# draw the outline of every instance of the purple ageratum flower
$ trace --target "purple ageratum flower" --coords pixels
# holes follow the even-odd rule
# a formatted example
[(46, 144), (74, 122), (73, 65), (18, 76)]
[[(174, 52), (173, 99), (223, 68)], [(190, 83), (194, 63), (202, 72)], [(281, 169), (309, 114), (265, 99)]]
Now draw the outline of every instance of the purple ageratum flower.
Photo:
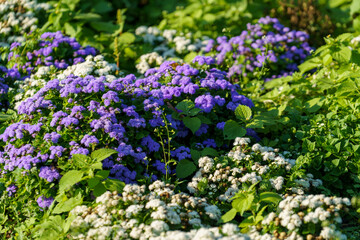
[[(153, 162), (152, 166), (156, 168), (156, 170), (157, 170), (163, 174), (165, 175), (166, 174), (166, 170), (165, 163), (161, 162), (160, 160), (156, 160), (154, 164)], [(170, 166), (167, 166), (168, 173), (172, 173), (171, 172)]]
[(171, 151), (171, 156), (178, 158), (179, 161), (187, 158), (191, 158), (190, 149), (188, 147), (182, 146), (173, 151)]
[(202, 134), (206, 134), (209, 127), (208, 125), (203, 123), (200, 127), (195, 133), (196, 136), (201, 136)]
[(74, 154), (78, 154), (87, 155), (89, 154), (89, 150), (85, 148), (79, 147), (80, 148), (73, 149), (71, 150), (70, 155), (72, 156)]
[(55, 200), (51, 197), (47, 198), (43, 196), (40, 196), (37, 200), (37, 202), (39, 207), (44, 209), (45, 208), (49, 207), (52, 203)]
[(159, 150), (160, 146), (160, 144), (153, 140), (149, 134), (148, 136), (144, 137), (141, 142), (141, 145), (146, 146), (148, 147), (150, 152), (157, 152)]
[(8, 187), (7, 187), (6, 191), (8, 192), (8, 196), (12, 197), (16, 192), (17, 191), (17, 187), (13, 184), (11, 185)]
[(135, 119), (130, 119), (127, 125), (127, 126), (137, 128), (143, 127), (144, 129), (146, 126), (145, 119), (143, 118), (133, 118)]
[(66, 116), (68, 117), (63, 118), (60, 123), (60, 124), (65, 126), (66, 127), (70, 126), (71, 124), (75, 125), (79, 124), (79, 120), (76, 118), (70, 116)]
[(61, 146), (51, 146), (50, 149), (51, 153), (49, 158), (51, 159), (55, 159), (55, 156), (60, 157), (61, 157), (63, 152), (64, 152), (65, 148)]
[(109, 106), (111, 103), (111, 101), (115, 102), (119, 102), (120, 100), (117, 93), (113, 91), (108, 91), (107, 93), (103, 94), (102, 99), (104, 99), (104, 104), (105, 106)]
[(196, 107), (201, 109), (205, 111), (203, 112), (210, 113), (214, 106), (215, 106), (215, 102), (214, 97), (209, 94), (205, 94), (207, 95), (202, 95), (198, 96), (195, 100), (195, 105)]
[(208, 140), (204, 140), (202, 144), (206, 147), (209, 147), (216, 148), (217, 146), (214, 139), (206, 139)]
[(55, 179), (59, 179), (61, 176), (58, 171), (54, 168), (48, 166), (44, 166), (40, 168), (40, 170), (39, 177), (43, 178), (49, 182), (53, 182)]
[(208, 65), (215, 64), (215, 59), (211, 58), (213, 57), (207, 56), (197, 56), (193, 59), (193, 63), (196, 63), (197, 62), (200, 66), (205, 64)]
[(59, 138), (60, 140), (61, 135), (56, 132), (51, 132), (53, 133), (46, 133), (44, 137), (44, 140), (50, 140), (54, 143), (58, 143)]
[(82, 138), (81, 143), (82, 145), (83, 143), (86, 147), (90, 147), (91, 144), (99, 144), (99, 140), (94, 136), (91, 136), (87, 134)]

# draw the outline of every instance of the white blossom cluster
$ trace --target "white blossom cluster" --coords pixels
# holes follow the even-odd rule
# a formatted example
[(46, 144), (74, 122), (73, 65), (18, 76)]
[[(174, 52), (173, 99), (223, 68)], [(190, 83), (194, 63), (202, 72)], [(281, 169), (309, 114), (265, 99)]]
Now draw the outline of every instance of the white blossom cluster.
[[(134, 184), (129, 184), (124, 187), (121, 197), (116, 192), (112, 193), (108, 192), (97, 198), (95, 207), (77, 206), (71, 211), (71, 215), (76, 216), (70, 227), (72, 239), (151, 239), (155, 237), (165, 237), (155, 239), (166, 239), (166, 232), (179, 229), (186, 230), (190, 230), (196, 228), (206, 228), (216, 224), (222, 214), (217, 206), (208, 204), (205, 198), (195, 197), (185, 193), (174, 193), (174, 185), (166, 184), (160, 181), (156, 181), (147, 187)], [(212, 233), (216, 238), (219, 235)]]
[(72, 74), (76, 76), (83, 77), (88, 75), (92, 75), (96, 77), (104, 76), (106, 77), (106, 81), (110, 82), (116, 79), (115, 74), (118, 69), (116, 64), (112, 64), (104, 60), (104, 57), (101, 55), (94, 56), (88, 55), (84, 62), (69, 66), (69, 67), (64, 70), (58, 70), (53, 67), (46, 66), (42, 66), (38, 68), (37, 72), (31, 75), (23, 81), (16, 81), (15, 84), (18, 85), (17, 89), (17, 93), (14, 94), (15, 110), (21, 102), (27, 98), (32, 96), (47, 83), (50, 79), (57, 79), (61, 80)]
[(349, 198), (331, 197), (327, 197), (322, 194), (317, 195), (298, 195), (286, 196), (284, 200), (279, 203), (277, 213), (272, 212), (265, 217), (262, 222), (262, 227), (266, 228), (270, 226), (282, 229), (283, 232), (273, 231), (273, 233), (261, 234), (253, 227), (249, 234), (251, 239), (259, 240), (272, 239), (275, 237), (276, 239), (299, 240), (305, 240), (299, 233), (301, 229), (306, 229), (306, 224), (314, 224), (320, 229), (318, 233), (309, 234), (309, 239), (319, 239), (315, 237), (321, 237), (320, 239), (328, 240), (333, 239), (339, 239), (343, 240), (347, 239), (346, 235), (342, 234), (338, 227), (342, 223), (342, 219), (340, 215), (341, 211), (348, 211), (347, 207), (351, 205)]
[[(155, 27), (139, 26), (134, 33), (138, 36), (142, 37), (144, 42), (153, 45), (153, 51), (162, 57), (162, 61), (153, 61), (154, 64), (159, 65), (165, 60), (171, 58), (180, 58), (179, 54), (180, 55), (184, 55), (191, 52), (197, 52), (202, 50), (207, 44), (209, 38), (205, 36), (202, 37), (202, 39), (197, 39), (193, 40), (192, 34), (190, 33), (185, 34), (179, 33), (175, 30), (169, 29), (162, 31)], [(140, 56), (140, 62), (137, 66), (137, 68), (140, 73), (144, 73), (148, 68), (145, 62), (150, 63), (147, 59), (151, 57), (147, 54)], [(156, 56), (156, 59), (160, 59), (160, 58)], [(151, 56), (154, 58), (155, 54)]]
[(36, 16), (37, 13), (42, 10), (47, 10), (51, 8), (51, 5), (47, 3), (39, 3), (35, 0), (8, 0), (4, 1), (0, 1), (0, 47), (8, 47), (10, 43), (17, 41), (17, 42), (21, 42), (25, 40), (22, 35), (31, 31), (37, 29), (38, 18)]
[[(246, 183), (251, 184), (259, 182), (269, 182), (272, 187), (277, 191), (285, 192), (284, 185), (287, 180), (285, 178), (295, 164), (295, 159), (285, 158), (291, 153), (287, 152), (281, 153), (276, 149), (268, 147), (264, 147), (257, 143), (249, 147), (250, 142), (250, 138), (236, 138), (234, 144), (234, 149), (226, 156), (230, 157), (226, 163), (222, 163), (219, 159), (215, 160), (208, 157), (201, 157), (198, 162), (199, 169), (187, 187), (190, 193), (201, 194), (216, 201), (217, 200), (230, 202), (230, 200), (242, 187), (241, 185)], [(311, 187), (317, 187), (323, 184), (320, 179), (313, 179), (313, 174), (308, 174), (303, 178), (295, 179), (290, 190), (295, 193), (302, 194)]]
[(149, 69), (153, 67), (161, 65), (164, 61), (164, 58), (161, 56), (156, 52), (152, 52), (152, 53), (145, 54), (140, 57), (140, 61), (136, 66), (137, 69), (139, 73), (143, 74)]

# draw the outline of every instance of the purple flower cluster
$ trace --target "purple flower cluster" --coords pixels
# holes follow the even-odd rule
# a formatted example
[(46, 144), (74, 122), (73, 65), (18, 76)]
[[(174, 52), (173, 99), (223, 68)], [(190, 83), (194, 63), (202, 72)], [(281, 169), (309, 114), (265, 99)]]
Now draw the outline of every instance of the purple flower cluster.
[(42, 208), (46, 208), (50, 206), (54, 200), (53, 197), (45, 198), (47, 197), (41, 196), (36, 200), (37, 202), (39, 207)]
[[(64, 169), (64, 164), (75, 154), (89, 155), (94, 149), (111, 148), (117, 150), (118, 155), (103, 161), (103, 169), (110, 169), (110, 177), (129, 183), (133, 183), (149, 174), (155, 179), (165, 173), (165, 164), (159, 160), (162, 156), (158, 134), (168, 131), (176, 133), (171, 138), (171, 156), (180, 161), (191, 158), (190, 148), (201, 141), (205, 147), (221, 148), (215, 144), (215, 137), (222, 137), (222, 128), (216, 127), (231, 118), (235, 119), (234, 108), (240, 104), (253, 107), (252, 101), (240, 94), (239, 85), (230, 83), (226, 72), (204, 66), (199, 66), (202, 61), (209, 63), (213, 62), (210, 57), (199, 58), (195, 64), (180, 64), (172, 61), (163, 63), (159, 69), (151, 69), (146, 72), (145, 77), (140, 78), (130, 75), (109, 82), (103, 77), (77, 77), (71, 74), (62, 80), (54, 79), (50, 81), (32, 97), (20, 103), (18, 113), (22, 120), (9, 126), (0, 137), (4, 145), (4, 151), (0, 151), (0, 168), (10, 172), (18, 168), (29, 170), (35, 167), (38, 171), (38, 175), (51, 183), (60, 180), (59, 169)], [(180, 118), (171, 115), (179, 111), (175, 108), (183, 99), (187, 99), (193, 103), (201, 120), (201, 126), (193, 134)], [(168, 173), (172, 174), (173, 162), (168, 167)], [(166, 146), (168, 140), (164, 134), (162, 140)]]
[(48, 166), (44, 166), (40, 168), (39, 178), (40, 177), (45, 179), (49, 182), (53, 182), (55, 179), (59, 179), (61, 177), (57, 170)]
[[(209, 54), (214, 57), (218, 67), (226, 71), (229, 78), (235, 79), (241, 77), (255, 77), (254, 72), (259, 71), (263, 65), (271, 70), (265, 76), (265, 81), (276, 77), (289, 75), (297, 70), (297, 66), (304, 61), (312, 49), (309, 45), (307, 41), (309, 37), (307, 33), (300, 31), (296, 31), (283, 26), (278, 19), (267, 16), (259, 19), (256, 24), (247, 24), (247, 30), (244, 30), (240, 35), (229, 39), (225, 36), (219, 37), (215, 40), (209, 40), (204, 52)], [(210, 65), (215, 63), (211, 58), (201, 57), (197, 57), (193, 60), (200, 65), (205, 64)]]

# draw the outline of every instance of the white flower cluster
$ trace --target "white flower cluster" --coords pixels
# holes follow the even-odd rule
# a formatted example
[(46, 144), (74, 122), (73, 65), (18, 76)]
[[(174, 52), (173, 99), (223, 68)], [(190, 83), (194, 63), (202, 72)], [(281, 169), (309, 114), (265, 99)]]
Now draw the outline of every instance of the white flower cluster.
[(276, 230), (271, 234), (269, 233), (262, 235), (254, 228), (250, 231), (249, 235), (252, 239), (259, 240), (277, 238), (291, 240), (303, 240), (304, 238), (298, 234), (300, 228), (305, 229), (307, 224), (315, 224), (320, 228), (319, 232), (312, 235), (310, 239), (315, 239), (315, 237), (320, 237), (325, 240), (334, 239), (347, 239), (346, 235), (342, 234), (340, 230), (337, 229), (337, 226), (342, 223), (342, 219), (340, 215), (340, 211), (348, 211), (347, 206), (351, 205), (349, 198), (329, 197), (321, 194), (319, 195), (300, 195), (286, 196), (284, 200), (279, 203), (278, 209), (278, 213), (272, 212), (265, 217), (262, 222), (262, 228), (271, 225), (282, 229), (285, 228), (288, 230), (280, 233)]
[[(241, 189), (241, 185), (245, 183), (253, 184), (259, 182), (268, 182), (275, 190), (284, 192), (283, 185), (288, 180), (284, 179), (295, 164), (295, 159), (285, 158), (290, 154), (289, 152), (279, 153), (279, 151), (270, 147), (264, 147), (257, 143), (249, 147), (250, 142), (250, 138), (236, 138), (234, 144), (234, 149), (227, 155), (229, 158), (227, 162), (223, 163), (219, 160), (215, 160), (208, 157), (201, 157), (198, 162), (199, 169), (192, 179), (188, 184), (187, 188), (190, 193), (203, 194), (207, 197), (213, 200), (228, 201)], [(317, 187), (323, 184), (320, 179), (313, 179), (313, 175), (307, 174), (305, 178), (295, 179), (293, 187), (290, 190), (297, 193), (302, 194), (311, 187)]]
[(240, 233), (238, 228), (235, 224), (227, 223), (220, 227), (194, 229), (189, 232), (177, 231), (170, 231), (166, 232), (160, 236), (151, 238), (149, 239), (153, 240), (171, 240), (175, 239), (184, 240), (193, 240), (191, 239), (201, 240), (251, 240), (248, 236)]
[[(161, 55), (162, 59), (161, 62), (152, 60), (154, 64), (160, 65), (165, 59), (174, 58), (181, 58), (177, 54), (183, 55), (193, 51), (199, 51), (203, 49), (207, 44), (209, 38), (205, 36), (201, 39), (197, 39), (193, 40), (191, 33), (185, 34), (179, 33), (175, 30), (167, 29), (162, 31), (155, 27), (140, 26), (136, 29), (135, 34), (142, 37), (144, 42), (150, 44), (154, 46), (153, 51), (157, 53), (159, 57), (156, 56), (157, 61)], [(149, 63), (149, 60), (144, 60), (151, 57), (147, 54), (140, 56), (140, 62), (137, 66), (137, 68), (140, 73), (144, 73), (148, 69), (145, 63)]]
[(149, 69), (153, 66), (157, 66), (161, 65), (164, 61), (163, 57), (161, 57), (157, 52), (153, 52), (151, 53), (145, 54), (140, 57), (140, 61), (136, 66), (137, 69), (139, 73), (143, 74)]
[(35, 0), (7, 0), (5, 1), (0, 1), (0, 46), (9, 46), (9, 43), (16, 42), (14, 41), (20, 42), (24, 41), (23, 34), (37, 29), (38, 18), (36, 17), (36, 13), (41, 10), (47, 10), (51, 8), (51, 5), (47, 3), (39, 3)]
[(131, 184), (126, 185), (123, 190), (122, 196), (119, 196), (116, 192), (112, 193), (108, 192), (97, 198), (95, 207), (78, 206), (71, 211), (71, 214), (76, 216), (70, 227), (72, 239), (151, 239), (154, 237), (165, 237), (167, 231), (180, 229), (185, 230), (190, 230), (196, 228), (205, 228), (217, 223), (222, 214), (217, 206), (208, 204), (204, 198), (195, 197), (185, 193), (174, 193), (174, 185), (166, 184), (160, 181), (156, 181), (147, 187)]
[(53, 67), (43, 66), (38, 68), (37, 72), (31, 75), (23, 81), (16, 81), (15, 84), (18, 85), (16, 94), (14, 98), (15, 106), (16, 110), (21, 102), (27, 98), (32, 96), (41, 88), (46, 84), (46, 82), (52, 79), (57, 79), (61, 80), (72, 74), (76, 76), (83, 77), (88, 75), (92, 75), (96, 77), (104, 76), (106, 77), (106, 81), (110, 82), (116, 79), (115, 74), (118, 69), (116, 64), (112, 64), (105, 61), (103, 55), (93, 56), (89, 55), (84, 62), (69, 66), (66, 70), (58, 70)]

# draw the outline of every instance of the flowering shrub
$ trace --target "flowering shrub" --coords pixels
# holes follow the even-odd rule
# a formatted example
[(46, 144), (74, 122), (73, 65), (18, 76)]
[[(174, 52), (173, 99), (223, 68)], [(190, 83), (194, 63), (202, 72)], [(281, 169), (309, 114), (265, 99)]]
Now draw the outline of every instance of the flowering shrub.
[(109, 82), (115, 79), (116, 72), (118, 69), (115, 64), (108, 63), (101, 54), (94, 57), (92, 55), (88, 55), (83, 62), (69, 66), (66, 69), (60, 70), (53, 66), (43, 66), (39, 67), (37, 71), (32, 74), (27, 78), (25, 80), (15, 81), (15, 88), (11, 91), (9, 95), (14, 96), (12, 103), (16, 109), (22, 101), (29, 97), (31, 97), (39, 90), (44, 87), (47, 82), (53, 79), (58, 79), (62, 80), (71, 75), (81, 77), (86, 77), (87, 75), (91, 75), (95, 77), (105, 76), (107, 81)]
[(9, 44), (15, 42), (21, 42), (25, 41), (24, 34), (37, 29), (38, 28), (38, 24), (42, 25), (37, 18), (40, 18), (41, 22), (44, 22), (44, 14), (46, 17), (46, 11), (50, 9), (51, 5), (47, 3), (39, 3), (35, 0), (9, 0), (0, 2), (0, 47), (9, 47)]
[[(38, 38), (38, 35), (35, 33), (29, 36), (26, 43), (15, 42), (11, 44), (10, 52), (8, 56), (8, 60), (7, 69), (1, 66), (0, 75), (0, 81), (2, 82), (0, 91), (4, 94), (8, 92), (9, 87), (14, 88), (11, 95), (16, 94), (19, 86), (15, 84), (15, 80), (21, 81), (31, 76), (31, 73), (37, 72), (41, 67), (43, 72), (46, 67), (53, 66), (53, 71), (61, 69), (65, 69), (70, 65), (84, 62), (87, 55), (96, 55), (96, 50), (91, 47), (83, 47), (73, 38), (66, 37), (60, 32), (52, 33), (48, 32), (43, 34)], [(12, 101), (11, 96), (9, 101)], [(3, 96), (1, 97), (5, 98), (7, 97)]]
[[(256, 24), (247, 24), (247, 30), (244, 30), (240, 35), (229, 39), (224, 36), (219, 37), (215, 40), (210, 40), (205, 48), (204, 52), (216, 58), (216, 63), (220, 68), (228, 72), (227, 76), (233, 80), (242, 82), (242, 78), (250, 79), (253, 78), (264, 78), (267, 80), (283, 76), (287, 76), (297, 70), (297, 65), (303, 62), (308, 55), (311, 49), (307, 41), (309, 37), (307, 33), (290, 29), (281, 24), (277, 18), (264, 17), (266, 18), (260, 18)], [(267, 68), (267, 73), (261, 76), (263, 67)]]
[[(203, 157), (199, 159), (199, 169), (188, 184), (187, 188), (189, 192), (198, 196), (206, 197), (210, 203), (221, 202), (224, 206), (227, 202), (231, 202), (236, 193), (255, 183), (259, 183), (258, 187), (262, 191), (268, 191), (271, 189), (280, 193), (293, 192), (299, 194), (303, 194), (309, 191), (316, 192), (316, 188), (322, 185), (321, 179), (314, 179), (313, 175), (302, 173), (297, 170), (293, 169), (296, 161), (287, 157), (293, 154), (289, 152), (279, 153), (279, 149), (274, 149), (270, 147), (264, 147), (257, 143), (250, 145), (250, 138), (236, 138), (234, 144), (235, 148), (222, 158), (215, 158)], [(292, 178), (291, 182), (287, 175), (299, 176)]]
[(292, 196), (287, 196), (284, 200), (279, 203), (278, 212), (272, 212), (263, 219), (260, 230), (253, 227), (249, 234), (252, 239), (270, 239), (273, 237), (281, 239), (302, 239), (302, 236), (306, 235), (308, 239), (347, 239), (347, 235), (343, 234), (340, 227), (343, 222), (342, 216), (348, 211), (351, 204), (349, 198), (333, 197), (327, 197), (324, 195), (296, 195)]

